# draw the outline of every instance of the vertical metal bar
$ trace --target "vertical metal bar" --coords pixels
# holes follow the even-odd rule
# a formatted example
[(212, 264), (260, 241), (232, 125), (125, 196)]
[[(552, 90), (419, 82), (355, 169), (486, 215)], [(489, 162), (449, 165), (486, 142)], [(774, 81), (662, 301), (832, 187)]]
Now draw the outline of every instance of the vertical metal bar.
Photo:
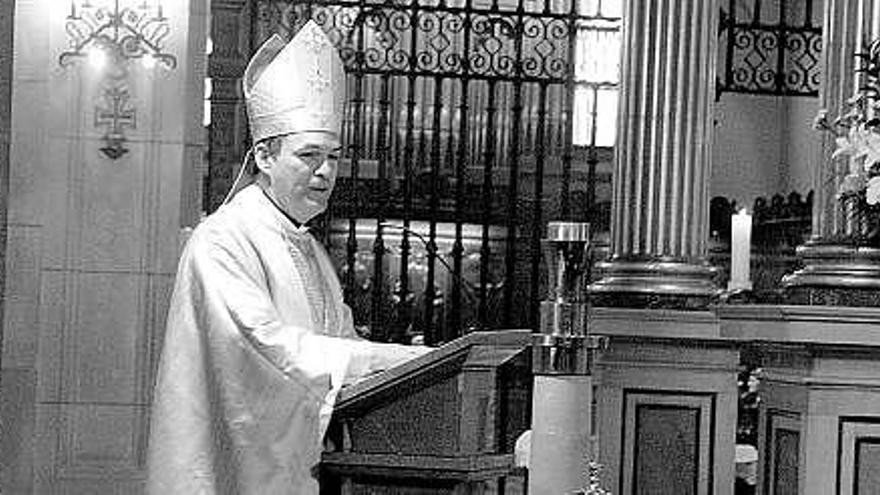
[[(455, 144), (456, 138), (454, 134), (454, 106), (453, 102), (456, 91), (454, 85), (455, 80), (450, 78), (450, 88), (448, 96), (449, 102), (448, 107), (445, 102), (441, 112), (441, 118), (442, 120), (444, 110), (448, 116), (445, 123), (446, 127), (442, 127), (434, 132), (440, 132), (444, 148), (444, 155), (442, 173), (449, 175), (455, 171)], [(443, 121), (440, 126), (444, 126)]]
[(375, 97), (373, 85), (373, 79), (369, 77), (365, 77), (364, 92), (363, 115), (363, 138), (361, 143), (362, 153), (362, 159), (369, 161), (375, 158), (375, 116), (374, 101)]
[(726, 51), (725, 78), (725, 88), (733, 89), (734, 81), (733, 79), (734, 75), (733, 67), (734, 63), (733, 57), (734, 53), (736, 24), (736, 0), (729, 0), (728, 5), (728, 31)]
[(385, 248), (383, 236), (383, 225), (385, 221), (385, 211), (389, 196), (387, 169), (389, 157), (389, 146), (387, 132), (390, 101), (389, 92), (389, 82), (390, 74), (386, 72), (381, 75), (380, 85), (379, 108), (376, 149), (378, 161), (377, 181), (379, 190), (378, 205), (376, 217), (376, 233), (373, 246), (373, 272), (371, 321), (372, 335), (377, 335), (375, 340), (387, 341), (389, 336), (384, 316), (385, 290), (384, 277), (385, 279), (384, 260)]
[[(425, 312), (427, 325), (425, 339), (427, 344), (435, 344), (440, 342), (441, 332), (434, 325), (435, 301), (437, 294), (435, 288), (435, 265), (438, 257), (436, 240), (437, 232), (437, 216), (431, 216), (429, 223), (429, 235), (427, 245), (427, 269), (425, 299)], [(438, 131), (441, 125), (441, 112), (443, 104), (442, 96), (444, 79), (441, 75), (434, 78), (433, 121), (432, 145), (430, 171), (430, 212), (437, 212), (439, 205), (439, 175), (441, 163), (441, 140)]]
[[(455, 237), (452, 250), (453, 262), (453, 286), (451, 296), (452, 301), (451, 308), (449, 338), (455, 338), (462, 334), (461, 324), (462, 302), (462, 260), (464, 251), (462, 239), (462, 225), (464, 221), (465, 189), (466, 176), (465, 171), (465, 166), (468, 159), (468, 126), (469, 108), (468, 104), (470, 79), (467, 55), (470, 51), (470, 18), (471, 0), (466, 0), (464, 13), (463, 28), (463, 58), (462, 63), (463, 75), (461, 81), (461, 87), (459, 113), (459, 150), (455, 173), (456, 179), (456, 202)], [(484, 224), (489, 221), (484, 218)]]
[(753, 23), (757, 25), (761, 23), (761, 0), (755, 0), (753, 14)]
[(568, 0), (571, 2), (567, 20), (569, 37), (568, 54), (568, 64), (569, 70), (566, 76), (564, 106), (560, 115), (565, 117), (565, 123), (561, 128), (563, 133), (561, 137), (562, 153), (562, 161), (561, 196), (560, 213), (564, 220), (571, 220), (570, 204), (569, 200), (571, 176), (574, 123), (573, 115), (574, 111), (575, 87), (575, 78), (577, 65), (578, 4), (579, 0)]
[(400, 332), (404, 333), (411, 322), (411, 298), (409, 280), (409, 259), (411, 248), (409, 236), (412, 213), (414, 160), (414, 115), (416, 107), (415, 91), (417, 80), (415, 73), (416, 66), (418, 13), (417, 2), (413, 1), (410, 17), (410, 28), (411, 32), (409, 58), (409, 72), (407, 80), (406, 121), (406, 133), (404, 149), (403, 217), (403, 223), (404, 227), (401, 236), (400, 279), (398, 317), (397, 327)]
[(805, 13), (805, 21), (803, 27), (808, 29), (812, 27), (813, 0), (806, 0)]
[(528, 87), (525, 93), (525, 102), (524, 106), (526, 114), (524, 118), (524, 128), (522, 132), (522, 139), (521, 143), (522, 147), (521, 152), (523, 154), (531, 154), (534, 150), (534, 146), (533, 135), (534, 131), (533, 110), (533, 96)]
[(429, 166), (428, 161), (426, 128), (427, 112), (428, 106), (426, 101), (428, 92), (428, 87), (431, 80), (427, 77), (421, 78), (421, 90), (417, 96), (418, 108), (420, 112), (419, 119), (418, 158), (418, 169), (420, 173), (426, 170)]
[(588, 207), (590, 221), (594, 219), (594, 215), (598, 215), (596, 208), (596, 180), (598, 160), (597, 146), (596, 141), (597, 137), (598, 117), (598, 86), (592, 85), (590, 89), (593, 95), (590, 113), (591, 125), (591, 133), (588, 147), (587, 160), (588, 167), (586, 200)]
[(540, 276), (541, 242), (543, 219), (542, 209), (543, 201), (543, 182), (546, 153), (545, 139), (547, 84), (541, 82), (539, 86), (538, 109), (538, 119), (535, 136), (535, 152), (536, 166), (534, 184), (534, 208), (531, 232), (531, 245), (530, 304), (529, 320), (531, 328), (537, 328), (540, 297)]
[(514, 31), (515, 41), (515, 74), (511, 81), (513, 85), (514, 92), (513, 97), (511, 134), (509, 159), (510, 167), (507, 216), (507, 235), (505, 255), (505, 274), (503, 323), (505, 327), (510, 327), (514, 324), (513, 315), (516, 276), (515, 278), (517, 243), (517, 222), (518, 182), (520, 151), (520, 138), (522, 111), (522, 48), (524, 32), (524, 0), (518, 0), (516, 12), (517, 16), (517, 23)]
[[(363, 49), (364, 39), (363, 24), (359, 24), (357, 35), (357, 50), (355, 55), (354, 80), (354, 97), (351, 101), (353, 108), (353, 131), (351, 135), (352, 140), (349, 146), (351, 165), (351, 174), (353, 213), (359, 211), (360, 200), (359, 195), (359, 163), (362, 149), (363, 117), (362, 113), (364, 101), (363, 90), (363, 80), (364, 76), (363, 63)], [(356, 253), (358, 249), (358, 244), (356, 235), (357, 219), (353, 214), (349, 219), (346, 258), (348, 268), (345, 278), (344, 299), (350, 306), (354, 301)], [(361, 8), (365, 8), (366, 0), (360, 0)]]
[(481, 329), (488, 329), (488, 301), (489, 267), (491, 256), (491, 250), (489, 241), (490, 221), (492, 219), (493, 181), (492, 177), (495, 158), (495, 125), (496, 119), (495, 88), (496, 80), (490, 79), (487, 86), (486, 123), (485, 127), (486, 141), (484, 156), (482, 207), (483, 213), (482, 238), (480, 254), (480, 290), (478, 318)]
[(785, 74), (785, 53), (786, 49), (788, 28), (786, 16), (786, 1), (779, 1), (779, 10), (778, 29), (777, 34), (778, 38), (777, 70), (775, 83), (777, 93), (780, 94), (784, 91), (786, 81)]

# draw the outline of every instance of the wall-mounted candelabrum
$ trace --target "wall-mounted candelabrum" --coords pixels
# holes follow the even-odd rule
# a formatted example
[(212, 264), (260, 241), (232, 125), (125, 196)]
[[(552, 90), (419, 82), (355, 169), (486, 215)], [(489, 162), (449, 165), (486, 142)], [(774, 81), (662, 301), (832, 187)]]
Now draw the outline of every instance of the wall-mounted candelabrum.
[(145, 70), (150, 70), (159, 65), (170, 71), (176, 67), (177, 60), (175, 56), (166, 52), (163, 45), (170, 32), (168, 19), (164, 14), (161, 1), (132, 1), (132, 5), (120, 5), (120, 0), (105, 3), (91, 0), (74, 1), (70, 2), (70, 9), (65, 26), (70, 48), (59, 55), (59, 64), (63, 67), (69, 66), (77, 59), (86, 59), (90, 68), (103, 72), (103, 105), (95, 108), (95, 127), (105, 127), (104, 145), (100, 150), (109, 158), (116, 159), (127, 153), (125, 130), (136, 126), (136, 109), (131, 105), (127, 81), (129, 74), (129, 63), (138, 60)]

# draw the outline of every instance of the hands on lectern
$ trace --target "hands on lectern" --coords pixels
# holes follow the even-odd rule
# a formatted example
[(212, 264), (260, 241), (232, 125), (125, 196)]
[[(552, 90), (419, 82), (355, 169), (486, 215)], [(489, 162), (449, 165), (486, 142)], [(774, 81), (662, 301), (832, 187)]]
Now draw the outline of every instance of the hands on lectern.
[(374, 343), (373, 350), (370, 361), (370, 374), (381, 372), (421, 356), (433, 350), (433, 348), (419, 345), (406, 345), (382, 343)]

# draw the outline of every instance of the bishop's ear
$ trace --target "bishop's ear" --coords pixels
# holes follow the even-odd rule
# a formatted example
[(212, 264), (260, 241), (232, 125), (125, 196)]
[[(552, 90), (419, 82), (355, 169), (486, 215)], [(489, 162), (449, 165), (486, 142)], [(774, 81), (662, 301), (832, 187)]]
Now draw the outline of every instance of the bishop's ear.
[(274, 155), (271, 151), (268, 144), (265, 142), (259, 142), (254, 147), (254, 152), (253, 152), (255, 168), (254, 172), (260, 171), (267, 172), (272, 166), (274, 159)]

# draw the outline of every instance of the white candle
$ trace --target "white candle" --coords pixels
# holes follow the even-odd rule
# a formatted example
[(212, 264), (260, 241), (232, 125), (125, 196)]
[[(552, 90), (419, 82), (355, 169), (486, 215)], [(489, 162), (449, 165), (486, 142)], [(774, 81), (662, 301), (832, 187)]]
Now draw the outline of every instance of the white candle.
[(731, 261), (730, 280), (728, 286), (728, 290), (750, 290), (752, 286), (750, 275), (751, 235), (752, 221), (752, 217), (743, 209), (732, 215), (731, 230)]

